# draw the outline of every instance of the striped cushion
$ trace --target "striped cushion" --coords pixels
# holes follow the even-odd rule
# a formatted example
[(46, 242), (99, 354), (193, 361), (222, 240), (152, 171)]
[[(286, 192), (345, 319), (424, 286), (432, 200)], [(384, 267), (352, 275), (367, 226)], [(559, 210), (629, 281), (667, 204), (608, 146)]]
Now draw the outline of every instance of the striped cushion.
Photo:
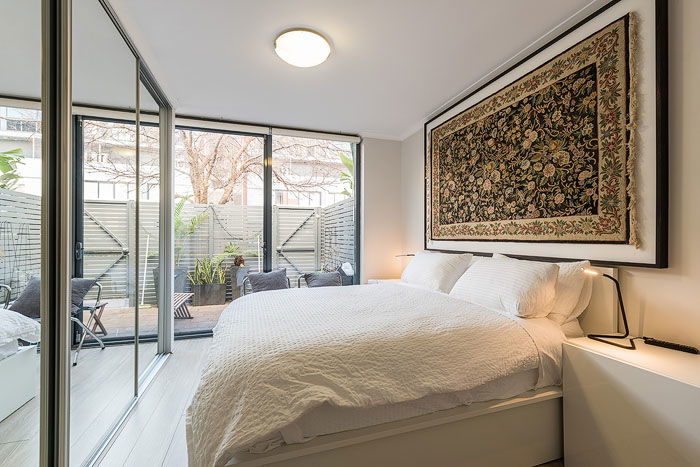
[(530, 318), (547, 316), (552, 310), (556, 293), (556, 284), (559, 267), (553, 263), (542, 263), (526, 261), (515, 261), (508, 258), (489, 258), (474, 263), (455, 284), (450, 295), (497, 311), (501, 311), (515, 316)]
[[(576, 319), (583, 311), (587, 306), (590, 299), (590, 289), (591, 277), (583, 273), (581, 269), (590, 267), (590, 261), (574, 261), (572, 262), (564, 262), (554, 263), (559, 266), (559, 270), (556, 288), (556, 294), (552, 310), (548, 317), (557, 323), (562, 324)], [(494, 254), (494, 258), (506, 258), (508, 257), (498, 254)], [(508, 258), (512, 261), (522, 261), (516, 259)]]

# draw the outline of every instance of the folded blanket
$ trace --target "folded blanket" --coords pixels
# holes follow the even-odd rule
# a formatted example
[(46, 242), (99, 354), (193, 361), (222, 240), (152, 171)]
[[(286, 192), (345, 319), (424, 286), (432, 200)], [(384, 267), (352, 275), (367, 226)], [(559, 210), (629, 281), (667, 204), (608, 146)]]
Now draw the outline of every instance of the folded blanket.
[(362, 286), (280, 290), (249, 295), (235, 301), (224, 310), (215, 329), (213, 342), (200, 384), (187, 413), (187, 435), (190, 466), (224, 466), (235, 454), (269, 437), (311, 409), (324, 403), (347, 407), (370, 407), (418, 399), (427, 395), (470, 389), (512, 373), (539, 368), (541, 385), (549, 384), (558, 379), (558, 343), (540, 346), (534, 336), (548, 333), (551, 343), (562, 335), (545, 320), (525, 320), (508, 316), (435, 292), (393, 284)]

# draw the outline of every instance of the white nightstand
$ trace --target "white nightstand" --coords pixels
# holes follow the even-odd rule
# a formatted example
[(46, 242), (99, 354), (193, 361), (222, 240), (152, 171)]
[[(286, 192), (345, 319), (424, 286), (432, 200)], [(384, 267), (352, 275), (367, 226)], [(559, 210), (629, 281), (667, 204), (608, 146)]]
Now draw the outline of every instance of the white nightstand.
[(402, 281), (399, 279), (368, 279), (366, 284), (370, 284), (389, 283), (396, 283)]
[(565, 465), (569, 467), (588, 466), (700, 466), (700, 356), (643, 344), (641, 340), (635, 340), (638, 350), (625, 350), (584, 338), (570, 340), (564, 344), (563, 387)]

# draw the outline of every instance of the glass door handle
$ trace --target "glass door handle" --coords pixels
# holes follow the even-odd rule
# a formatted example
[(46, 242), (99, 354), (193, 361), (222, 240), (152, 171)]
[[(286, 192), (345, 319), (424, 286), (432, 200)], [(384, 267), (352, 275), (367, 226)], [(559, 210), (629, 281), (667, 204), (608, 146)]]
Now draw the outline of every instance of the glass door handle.
[(75, 247), (75, 253), (74, 251), (75, 259), (76, 261), (80, 261), (84, 258), (83, 257), (84, 246), (82, 242), (76, 242)]

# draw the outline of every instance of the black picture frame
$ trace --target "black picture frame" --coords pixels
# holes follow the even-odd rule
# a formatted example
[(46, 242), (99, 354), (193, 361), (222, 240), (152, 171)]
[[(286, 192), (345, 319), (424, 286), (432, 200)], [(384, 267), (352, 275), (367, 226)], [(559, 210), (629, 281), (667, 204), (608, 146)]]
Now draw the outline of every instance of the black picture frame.
[[(591, 265), (605, 267), (627, 267), (668, 268), (669, 210), (668, 202), (669, 186), (669, 167), (668, 82), (668, 0), (653, 0), (655, 13), (655, 77), (656, 91), (655, 98), (656, 120), (656, 201), (655, 261), (649, 263), (600, 260), (592, 260)], [(428, 190), (426, 180), (429, 156), (426, 150), (429, 135), (428, 126), (432, 123), (482, 90), (539, 54), (554, 44), (623, 0), (612, 0), (594, 12), (482, 84), (426, 121), (423, 126), (424, 179), (423, 224), (424, 250), (448, 253), (472, 253), (479, 256), (491, 256), (492, 253), (465, 250), (428, 248), (427, 209)], [(553, 262), (584, 260), (588, 258), (568, 258), (511, 254), (507, 256), (519, 259)], [(450, 240), (457, 243), (469, 240)], [(493, 239), (494, 243), (502, 242)], [(511, 241), (501, 241), (505, 244)]]

